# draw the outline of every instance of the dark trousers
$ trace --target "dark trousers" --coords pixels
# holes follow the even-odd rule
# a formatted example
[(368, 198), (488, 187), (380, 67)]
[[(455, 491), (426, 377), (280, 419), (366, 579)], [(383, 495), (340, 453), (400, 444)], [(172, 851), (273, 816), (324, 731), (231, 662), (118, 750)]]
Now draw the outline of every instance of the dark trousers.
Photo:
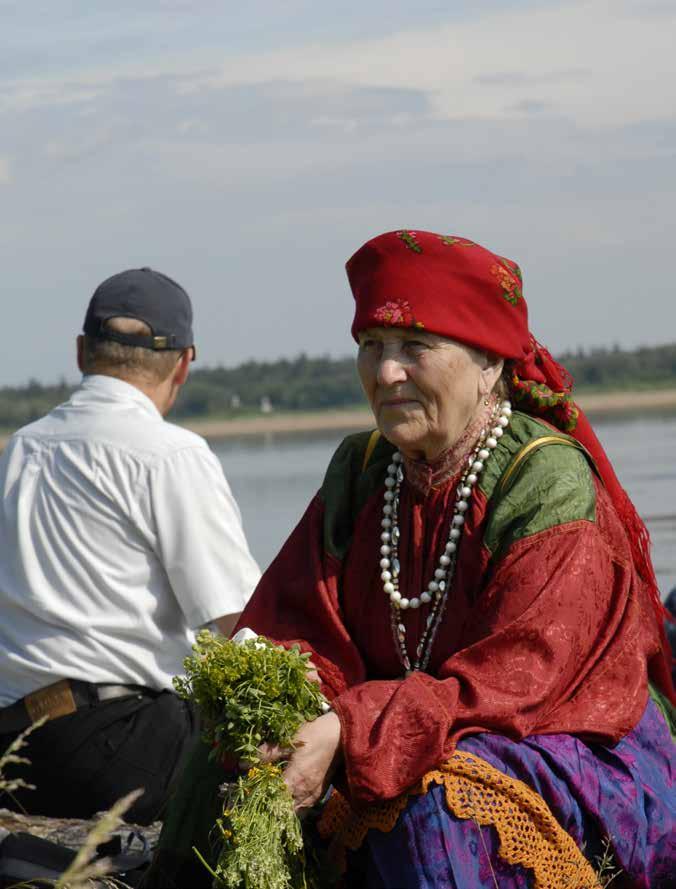
[[(150, 692), (114, 700), (83, 708), (70, 715), (51, 720), (28, 737), (28, 746), (19, 753), (31, 760), (31, 766), (11, 765), (6, 771), (6, 777), (20, 777), (37, 788), (0, 795), (0, 807), (54, 817), (88, 818), (97, 812), (107, 809), (122, 796), (139, 787), (145, 791), (125, 816), (126, 821), (147, 824), (161, 817), (172, 784), (200, 733), (199, 722), (193, 707), (170, 692)], [(0, 734), (0, 753), (4, 752), (14, 736)]]

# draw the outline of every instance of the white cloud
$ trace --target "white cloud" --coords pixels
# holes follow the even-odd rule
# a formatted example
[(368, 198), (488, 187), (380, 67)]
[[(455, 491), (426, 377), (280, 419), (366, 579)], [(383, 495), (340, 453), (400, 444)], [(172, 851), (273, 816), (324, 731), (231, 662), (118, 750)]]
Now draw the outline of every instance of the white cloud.
[(8, 160), (6, 158), (0, 157), (0, 186), (9, 184), (11, 180), (9, 164)]
[(670, 23), (676, 24), (676, 7), (664, 15), (641, 18), (608, 0), (581, 0), (556, 7), (501, 12), (473, 20), (335, 47), (319, 45), (227, 60), (217, 78), (202, 81), (202, 85), (264, 82), (277, 79), (298, 80), (332, 79), (355, 86), (419, 89), (429, 94), (434, 115), (443, 119), (502, 119), (513, 116), (518, 103), (533, 103), (558, 117), (568, 117), (583, 125), (614, 125), (673, 117), (675, 108), (676, 60)]
[(676, 55), (673, 51), (673, 27), (676, 23), (676, 5), (659, 5), (659, 14), (638, 15), (635, 6), (613, 0), (577, 0), (556, 6), (499, 11), (444, 25), (342, 44), (315, 43), (262, 53), (230, 54), (224, 63), (213, 50), (186, 53), (68, 75), (68, 80), (39, 80), (6, 82), (0, 110), (27, 108), (58, 102), (87, 102), (120, 78), (149, 78), (164, 74), (177, 78), (176, 90), (184, 93), (234, 85), (296, 82), (309, 92), (326, 89), (330, 82), (347, 87), (390, 88), (420, 90), (428, 97), (431, 115), (444, 120), (525, 118), (535, 113), (570, 119), (583, 126), (609, 126), (673, 118), (676, 105)]
[(26, 111), (47, 106), (64, 105), (89, 102), (94, 100), (100, 95), (102, 87), (95, 88), (93, 84), (102, 78), (98, 77), (86, 82), (69, 81), (64, 82), (54, 78), (47, 80), (20, 80), (3, 83), (3, 94), (0, 98), (0, 113), (15, 111)]

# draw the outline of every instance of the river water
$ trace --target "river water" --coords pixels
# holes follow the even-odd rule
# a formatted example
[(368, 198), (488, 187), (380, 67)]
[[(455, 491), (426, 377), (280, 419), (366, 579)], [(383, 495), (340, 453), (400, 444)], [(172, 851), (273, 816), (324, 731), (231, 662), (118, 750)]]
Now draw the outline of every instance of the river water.
[[(330, 457), (343, 436), (336, 432), (301, 435), (272, 435), (214, 442), (212, 446), (220, 460), (239, 504), (250, 546), (262, 569), (266, 568), (303, 513), (310, 499), (320, 485)], [(647, 524), (653, 540), (653, 560), (663, 596), (676, 585), (676, 415), (664, 416), (647, 416), (595, 421), (594, 427), (616, 469), (618, 475)]]

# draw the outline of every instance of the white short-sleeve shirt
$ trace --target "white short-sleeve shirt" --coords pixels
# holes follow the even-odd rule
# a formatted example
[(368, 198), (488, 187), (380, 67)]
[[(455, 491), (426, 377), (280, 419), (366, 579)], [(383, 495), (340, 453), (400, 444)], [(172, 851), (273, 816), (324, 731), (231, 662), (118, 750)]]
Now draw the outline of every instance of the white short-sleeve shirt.
[(0, 460), (0, 708), (49, 683), (65, 677), (100, 683), (138, 684), (157, 689), (170, 688), (172, 676), (182, 672), (182, 662), (195, 638), (192, 630), (219, 617), (241, 611), (261, 576), (244, 536), (239, 510), (219, 463), (202, 438), (164, 420), (152, 401), (137, 388), (109, 376), (88, 375), (69, 401), (13, 435)]

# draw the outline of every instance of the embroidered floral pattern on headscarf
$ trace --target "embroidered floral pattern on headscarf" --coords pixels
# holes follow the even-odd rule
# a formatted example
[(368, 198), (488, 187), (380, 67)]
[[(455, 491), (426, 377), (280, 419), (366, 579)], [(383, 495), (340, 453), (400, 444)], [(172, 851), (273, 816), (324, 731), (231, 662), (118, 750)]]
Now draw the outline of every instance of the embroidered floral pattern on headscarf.
[(518, 264), (512, 260), (505, 257), (498, 257), (501, 263), (517, 277), (521, 286), (523, 284), (523, 280), (521, 270)]
[(556, 392), (543, 383), (536, 383), (531, 380), (521, 380), (514, 371), (511, 381), (513, 400), (519, 408), (531, 414), (548, 420), (561, 430), (570, 433), (574, 431), (577, 425), (579, 411), (570, 393), (564, 391)]
[(397, 231), (397, 236), (404, 242), (406, 246), (414, 252), (419, 254), (423, 252), (421, 246), (416, 240), (416, 232), (405, 230)]
[(453, 236), (440, 235), (439, 238), (442, 243), (447, 246), (474, 247), (479, 245), (467, 239), (460, 238)]
[(526, 358), (515, 367), (512, 373), (511, 384), (513, 400), (518, 407), (530, 414), (542, 417), (563, 431), (571, 433), (576, 429), (579, 414), (579, 410), (572, 397), (573, 378), (565, 368), (553, 359), (549, 351), (531, 336), (530, 349)]
[(385, 326), (413, 327), (422, 329), (425, 326), (420, 322), (416, 321), (413, 315), (410, 304), (404, 300), (399, 300), (395, 301), (388, 301), (374, 312), (374, 317), (376, 321)]
[(502, 296), (513, 305), (517, 305), (520, 299), (523, 299), (521, 284), (520, 269), (517, 273), (518, 266), (514, 269), (507, 265), (506, 260), (501, 260), (490, 267), (490, 274), (494, 276), (503, 290)]

